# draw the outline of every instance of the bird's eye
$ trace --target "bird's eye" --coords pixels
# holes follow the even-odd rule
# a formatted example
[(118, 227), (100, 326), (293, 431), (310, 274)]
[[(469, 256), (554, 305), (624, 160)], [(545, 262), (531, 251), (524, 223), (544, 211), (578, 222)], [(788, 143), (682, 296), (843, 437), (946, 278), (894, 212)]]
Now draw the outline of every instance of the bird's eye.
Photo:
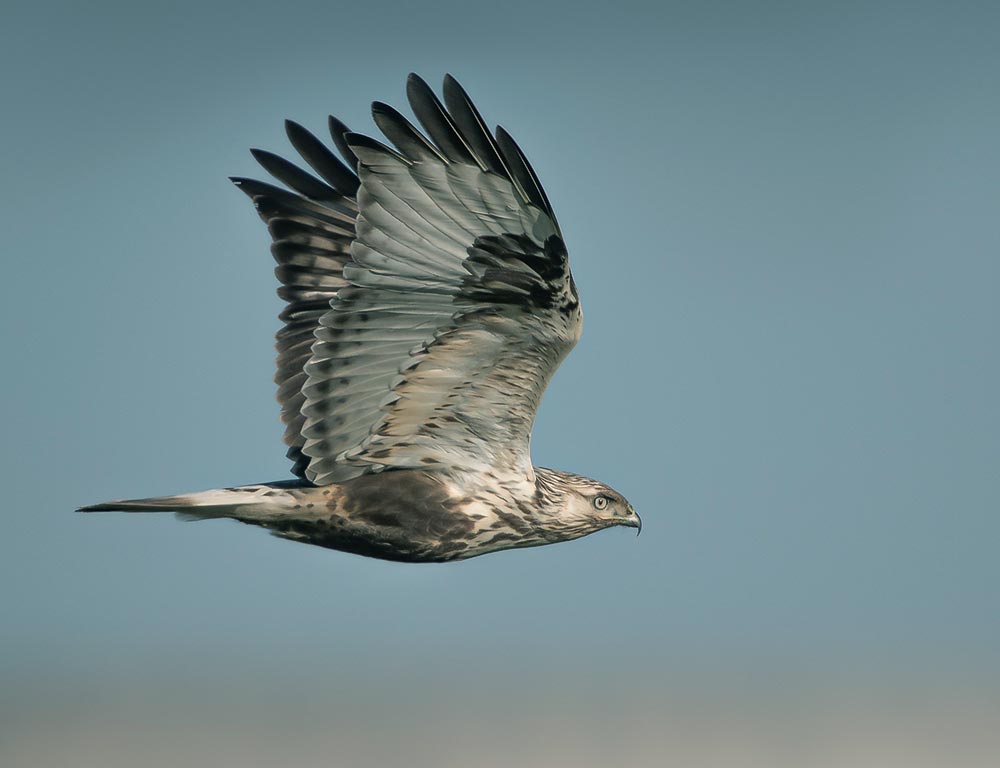
[(607, 497), (602, 495), (597, 495), (593, 500), (593, 506), (598, 510), (604, 510), (608, 505), (609, 501)]

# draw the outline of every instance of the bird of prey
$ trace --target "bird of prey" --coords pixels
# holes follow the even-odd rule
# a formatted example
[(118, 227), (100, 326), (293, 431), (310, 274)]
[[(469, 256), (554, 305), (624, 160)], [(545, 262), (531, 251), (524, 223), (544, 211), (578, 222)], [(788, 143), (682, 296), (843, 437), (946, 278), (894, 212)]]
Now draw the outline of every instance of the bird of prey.
[(251, 151), (262, 167), (288, 189), (246, 178), (231, 179), (251, 200), (269, 230), (284, 309), (277, 338), (277, 385), (288, 453), (297, 479), (173, 496), (110, 502), (84, 507), (80, 511), (173, 512), (186, 519), (226, 518), (263, 527), (280, 537), (371, 557), (408, 562), (439, 562), (465, 559), (494, 551), (568, 541), (615, 525), (641, 529), (640, 518), (624, 497), (606, 485), (586, 477), (531, 465), (529, 437), (543, 390), (581, 333), (582, 315), (564, 241), (547, 196), (519, 147), (501, 126), (492, 134), (460, 83), (446, 75), (442, 102), (421, 78), (409, 76), (407, 98), (423, 133), (394, 108), (376, 101), (372, 106), (374, 121), (394, 148), (328, 119), (333, 142), (342, 159), (298, 123), (286, 122), (288, 137), (313, 174), (268, 151)]

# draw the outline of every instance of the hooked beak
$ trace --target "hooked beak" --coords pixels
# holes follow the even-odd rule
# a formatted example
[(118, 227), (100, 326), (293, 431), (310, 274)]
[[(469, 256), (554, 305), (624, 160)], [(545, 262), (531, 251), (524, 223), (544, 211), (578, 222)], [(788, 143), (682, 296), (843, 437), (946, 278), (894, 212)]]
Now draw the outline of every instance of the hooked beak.
[(637, 536), (641, 534), (642, 526), (642, 521), (640, 517), (630, 505), (629, 507), (630, 519), (629, 517), (623, 524), (630, 527), (635, 527), (637, 530)]

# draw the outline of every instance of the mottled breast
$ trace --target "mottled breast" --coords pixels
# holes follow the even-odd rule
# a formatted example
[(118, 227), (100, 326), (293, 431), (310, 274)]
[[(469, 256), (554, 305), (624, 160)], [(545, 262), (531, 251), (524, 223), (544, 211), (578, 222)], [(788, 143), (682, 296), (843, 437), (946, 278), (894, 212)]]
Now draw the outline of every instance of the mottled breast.
[(269, 521), (267, 526), (278, 536), (329, 548), (382, 559), (411, 562), (438, 562), (465, 558), (502, 548), (529, 545), (534, 542), (517, 543), (528, 531), (522, 523), (512, 528), (504, 520), (510, 516), (502, 509), (508, 502), (499, 498), (491, 502), (479, 494), (471, 495), (465, 491), (465, 484), (443, 473), (420, 470), (394, 470), (359, 477), (340, 484), (318, 487), (304, 487), (293, 492), (297, 505), (295, 511), (280, 519)]

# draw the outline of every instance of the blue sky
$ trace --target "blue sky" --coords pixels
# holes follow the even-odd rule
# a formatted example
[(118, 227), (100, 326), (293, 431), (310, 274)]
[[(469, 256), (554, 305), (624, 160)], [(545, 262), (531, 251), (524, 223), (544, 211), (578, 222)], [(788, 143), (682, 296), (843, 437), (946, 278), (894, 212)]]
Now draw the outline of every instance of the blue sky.
[[(573, 691), (581, 667), (603, 697), (752, 679), (817, 690), (935, 686), (1000, 697), (999, 518), (1000, 362), (998, 347), (1000, 108), (995, 97), (1000, 13), (988, 3), (549, 3), (377, 5), (302, 3), (131, 4), (14, 4), (0, 32), (0, 169), (5, 271), (0, 302), (8, 361), (2, 404), (4, 481), (0, 676), (36, 693), (110, 675), (133, 681), (222, 668), (264, 684), (291, 660), (329, 652), (339, 661), (315, 672), (375, 681), (390, 699), (393, 675), (433, 673), (440, 685), (476, 683), (517, 691)], [(371, 131), (370, 100), (404, 106), (404, 77), (412, 69), (436, 85), (447, 70), (459, 77), (489, 121), (513, 132), (541, 176), (567, 240), (586, 315), (584, 338), (557, 375), (542, 406), (532, 443), (536, 463), (591, 475), (624, 492), (644, 518), (642, 538), (617, 529), (566, 545), (506, 553), (445, 567), (394, 565), (296, 545), (232, 523), (179, 524), (170, 517), (75, 516), (78, 504), (285, 478), (287, 474), (271, 381), (278, 302), (265, 229), (228, 176), (257, 174), (248, 146), (290, 153), (281, 125), (287, 116), (320, 133), (331, 111), (357, 130)]]

